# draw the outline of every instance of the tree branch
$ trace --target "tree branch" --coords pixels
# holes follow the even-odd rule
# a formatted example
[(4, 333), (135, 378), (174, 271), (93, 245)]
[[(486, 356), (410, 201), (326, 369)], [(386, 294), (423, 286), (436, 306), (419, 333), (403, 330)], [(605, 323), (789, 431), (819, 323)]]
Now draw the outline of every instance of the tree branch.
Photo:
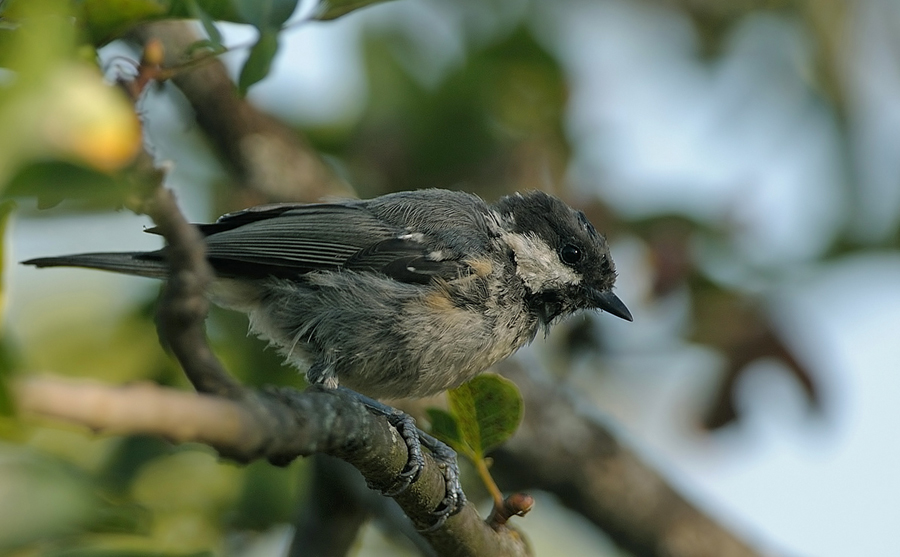
[(227, 373), (207, 343), (205, 329), (205, 319), (208, 313), (206, 290), (214, 275), (206, 259), (205, 243), (198, 229), (183, 218), (171, 191), (161, 187), (156, 187), (145, 202), (143, 210), (156, 223), (158, 232), (165, 237), (168, 243), (165, 253), (170, 269), (170, 275), (157, 306), (157, 327), (162, 344), (172, 350), (187, 376), (198, 392), (217, 395), (232, 399), (240, 399), (244, 394), (244, 389), (234, 378)]
[(506, 489), (538, 488), (555, 493), (562, 503), (583, 515), (611, 536), (622, 546), (638, 556), (657, 557), (751, 557), (760, 555), (739, 538), (703, 513), (676, 492), (660, 474), (645, 464), (637, 454), (626, 446), (595, 412), (586, 411), (573, 395), (554, 385), (534, 377), (514, 362), (503, 362), (498, 371), (516, 382), (522, 393), (527, 411), (522, 425), (511, 440), (494, 453), (494, 471), (503, 479)]
[[(53, 378), (27, 378), (14, 385), (18, 407), (24, 415), (45, 417), (86, 426), (97, 432), (113, 434), (151, 434), (177, 442), (199, 442), (211, 446), (223, 455), (242, 462), (264, 457), (282, 466), (297, 457), (323, 453), (347, 461), (362, 473), (370, 487), (379, 489), (391, 486), (408, 459), (405, 444), (383, 417), (373, 415), (354, 399), (338, 391), (313, 388), (301, 393), (285, 388), (259, 393), (250, 390), (241, 402), (206, 394), (183, 392), (149, 383), (118, 387)], [(438, 555), (457, 556), (528, 555), (524, 540), (511, 529), (491, 530), (478, 515), (473, 506), (467, 505), (460, 513), (452, 517), (438, 530), (423, 535)], [(444, 498), (444, 481), (434, 460), (426, 453), (426, 463), (420, 479), (394, 498), (416, 527), (424, 530), (434, 522), (432, 512)]]

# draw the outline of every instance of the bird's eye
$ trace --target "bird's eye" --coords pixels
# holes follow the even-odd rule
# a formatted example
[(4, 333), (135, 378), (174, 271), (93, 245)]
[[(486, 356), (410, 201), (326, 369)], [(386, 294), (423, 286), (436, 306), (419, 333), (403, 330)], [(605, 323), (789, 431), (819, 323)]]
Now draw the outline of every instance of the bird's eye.
[(567, 244), (561, 249), (560, 253), (562, 260), (569, 265), (573, 265), (579, 262), (582, 257), (582, 250), (573, 244)]

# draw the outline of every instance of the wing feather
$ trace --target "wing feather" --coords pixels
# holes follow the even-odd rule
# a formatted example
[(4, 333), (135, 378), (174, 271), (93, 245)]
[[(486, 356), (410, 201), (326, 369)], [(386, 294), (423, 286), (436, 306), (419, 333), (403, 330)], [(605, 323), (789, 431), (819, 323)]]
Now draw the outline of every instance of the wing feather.
[(374, 216), (359, 201), (345, 204), (293, 205), (264, 206), (226, 215), (213, 224), (199, 226), (206, 236), (208, 257), (219, 274), (236, 278), (275, 276), (293, 278), (317, 270), (349, 270), (381, 273), (403, 282), (426, 283), (437, 277), (451, 280), (468, 271), (467, 266), (442, 249), (443, 260), (437, 261), (428, 257), (432, 250), (424, 237), (411, 234)]

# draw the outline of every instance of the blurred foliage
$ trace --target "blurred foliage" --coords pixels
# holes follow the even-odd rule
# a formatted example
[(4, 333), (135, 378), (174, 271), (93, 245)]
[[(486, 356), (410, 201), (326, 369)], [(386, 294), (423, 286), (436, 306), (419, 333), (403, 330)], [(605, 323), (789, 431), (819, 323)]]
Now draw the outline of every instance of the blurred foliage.
[[(467, 57), (465, 65), (451, 71), (435, 86), (426, 86), (409, 71), (409, 65), (428, 62), (401, 58), (398, 51), (409, 57), (414, 48), (401, 34), (368, 35), (365, 49), (370, 91), (368, 108), (361, 123), (340, 141), (328, 134), (317, 145), (341, 157), (348, 164), (363, 197), (423, 187), (461, 187), (492, 199), (515, 190), (542, 189), (561, 181), (569, 151), (561, 124), (566, 98), (566, 86), (558, 64), (527, 29), (520, 27)], [(310, 136), (315, 141), (321, 137), (312, 129)]]
[[(74, 12), (80, 24), (95, 45), (102, 45), (120, 37), (136, 25), (146, 22), (163, 19), (193, 18), (201, 21), (213, 40), (217, 40), (218, 31), (212, 31), (215, 21), (251, 24), (262, 32), (280, 30), (297, 8), (298, 0), (81, 0), (73, 2)], [(321, 5), (312, 17), (324, 20), (335, 19), (353, 11), (385, 0), (332, 0)]]
[[(10, 201), (0, 203), (0, 238), (4, 238), (6, 233), (11, 216), (15, 208), (15, 204)], [(5, 252), (6, 248), (5, 244), (0, 244), (0, 314), (2, 314), (3, 308), (5, 301), (5, 286), (3, 283), (3, 279), (5, 268), (6, 256)], [(0, 390), (0, 413), (4, 406), (4, 399), (3, 392)]]
[(294, 11), (298, 0), (234, 0), (233, 3), (242, 21), (251, 24), (259, 30), (259, 36), (242, 68), (238, 82), (240, 93), (245, 95), (249, 87), (263, 79), (268, 75), (272, 62), (278, 50), (278, 35), (281, 28)]
[(372, 5), (388, 1), (390, 0), (323, 0), (317, 8), (316, 19), (322, 20), (326, 21), (336, 19), (358, 9)]
[(304, 374), (286, 363), (285, 358), (263, 340), (248, 334), (247, 320), (245, 315), (211, 307), (208, 329), (212, 346), (227, 368), (231, 370), (245, 384), (258, 387), (273, 384), (302, 388), (306, 386)]
[(57, 160), (45, 160), (24, 166), (11, 178), (7, 184), (4, 194), (10, 197), (36, 197), (39, 210), (56, 206), (65, 200), (79, 200), (84, 207), (110, 208), (122, 205), (124, 191), (119, 181), (109, 174), (97, 171), (85, 166)]
[[(815, 400), (814, 377), (782, 342), (754, 295), (713, 280), (697, 261), (697, 239), (725, 240), (733, 231), (683, 216), (661, 215), (641, 220), (624, 218), (597, 200), (580, 199), (563, 188), (572, 148), (564, 126), (570, 87), (559, 59), (524, 16), (509, 16), (509, 6), (530, 4), (472, 0), (440, 5), (458, 19), (459, 59), (436, 79), (423, 78), (422, 68), (432, 63), (409, 34), (396, 28), (367, 29), (362, 40), (369, 92), (364, 116), (352, 125), (303, 130), (319, 150), (329, 155), (366, 197), (397, 190), (427, 187), (462, 187), (491, 199), (514, 190), (549, 189), (576, 202), (612, 236), (638, 238), (653, 276), (645, 304), (685, 292), (691, 294), (692, 328), (685, 338), (717, 349), (727, 360), (718, 394), (705, 412), (708, 427), (724, 426), (738, 417), (730, 399), (743, 368), (759, 358), (778, 357)], [(176, 447), (147, 437), (95, 438), (90, 432), (43, 423), (23, 422), (13, 415), (7, 387), (14, 374), (44, 371), (117, 383), (145, 380), (186, 387), (183, 376), (158, 345), (152, 320), (153, 300), (141, 297), (130, 310), (108, 310), (108, 292), (74, 298), (62, 288), (35, 301), (28, 324), (6, 324), (0, 342), (0, 551), (23, 555), (207, 555), (226, 553), (229, 534), (253, 535), (289, 520), (302, 495), (303, 461), (281, 469), (260, 461), (244, 468), (222, 462), (201, 446)], [(260, 31), (234, 88), (244, 92), (268, 75), (296, 0), (11, 0), (0, 5), (0, 195), (53, 209), (51, 217), (65, 211), (120, 208), (136, 194), (128, 172), (141, 143), (140, 115), (125, 92), (102, 78), (96, 51), (145, 21), (186, 17), (200, 21), (209, 38), (199, 46), (216, 53), (223, 49), (217, 21), (249, 23)], [(811, 86), (833, 110), (847, 135), (847, 95), (840, 67), (848, 4), (841, 2), (676, 0), (658, 3), (689, 18), (700, 40), (699, 57), (714, 62), (730, 32), (744, 20), (760, 13), (778, 13), (799, 21), (814, 43), (815, 65), (807, 74)], [(245, 317), (214, 309), (207, 328), (217, 354), (244, 383), (303, 386), (303, 377), (261, 341), (248, 335)], [(459, 422), (460, 407), (479, 408), (474, 395), (456, 400), (457, 417), (434, 412), (433, 421), (446, 438), (484, 462), (484, 452), (509, 432), (522, 408), (502, 413), (503, 427), (492, 430), (476, 417)], [(602, 331), (587, 319), (566, 327), (565, 354), (603, 355)], [(332, 19), (379, 1), (335, 0), (322, 5), (315, 18)], [(843, 232), (829, 256), (859, 247)], [(900, 242), (900, 232), (894, 231), (890, 246)], [(1, 205), (4, 224), (10, 205)]]
[(0, 68), (5, 68), (7, 79), (0, 91), (0, 146), (0, 184), (5, 185), (15, 173), (31, 164), (47, 161), (81, 164), (98, 171), (113, 171), (127, 164), (139, 149), (141, 137), (138, 119), (131, 105), (121, 93), (103, 82), (94, 61), (84, 61), (83, 52), (93, 52), (92, 47), (78, 40), (79, 34), (70, 15), (68, 2), (58, 0), (12, 1), (2, 15), (14, 24), (0, 32)]
[[(222, 51), (221, 36), (214, 21), (250, 24), (258, 30), (259, 36), (250, 50), (250, 55), (243, 65), (237, 85), (242, 96), (253, 85), (267, 76), (273, 60), (278, 51), (278, 35), (297, 8), (300, 0), (82, 0), (75, 3), (74, 13), (80, 28), (85, 31), (95, 46), (101, 46), (124, 35), (128, 30), (143, 23), (165, 19), (191, 18), (199, 20), (208, 36), (208, 41), (202, 41), (202, 46), (210, 46), (214, 54)], [(326, 20), (336, 19), (353, 11), (386, 0), (331, 0), (320, 5), (311, 18)], [(11, 14), (15, 18), (14, 9)]]

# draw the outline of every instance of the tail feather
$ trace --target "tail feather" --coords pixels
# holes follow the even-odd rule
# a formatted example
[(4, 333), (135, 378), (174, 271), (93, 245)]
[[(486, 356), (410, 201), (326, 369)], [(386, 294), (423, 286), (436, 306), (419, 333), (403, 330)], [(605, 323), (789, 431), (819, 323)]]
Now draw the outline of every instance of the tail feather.
[(168, 274), (168, 268), (158, 252), (121, 252), (117, 253), (89, 253), (31, 259), (22, 263), (28, 265), (33, 265), (40, 268), (61, 266), (89, 268), (159, 279), (165, 279)]

